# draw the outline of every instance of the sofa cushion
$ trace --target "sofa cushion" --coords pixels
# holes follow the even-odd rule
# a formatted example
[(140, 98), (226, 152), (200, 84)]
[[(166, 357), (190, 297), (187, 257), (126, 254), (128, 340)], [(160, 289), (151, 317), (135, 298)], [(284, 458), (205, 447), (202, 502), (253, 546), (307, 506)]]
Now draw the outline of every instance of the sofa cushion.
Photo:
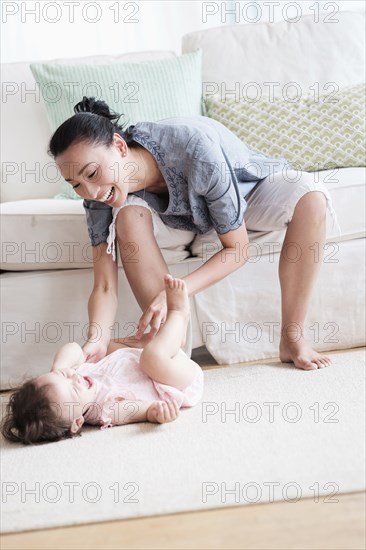
[(312, 171), (325, 170), (333, 168), (366, 166), (365, 117), (366, 84), (345, 87), (335, 92), (319, 94), (317, 98), (311, 93), (301, 96), (295, 95), (293, 99), (263, 97), (255, 101), (237, 101), (233, 99), (222, 99), (218, 96), (206, 98), (206, 114), (223, 124), (252, 148), (271, 157), (283, 155), (296, 170)]
[(202, 83), (201, 78), (202, 50), (197, 51), (171, 59), (132, 63), (101, 65), (55, 65), (51, 63), (43, 64), (31, 64), (31, 68), (41, 92), (46, 108), (52, 131), (74, 114), (73, 106), (85, 96), (92, 96), (105, 101), (113, 111), (124, 115), (119, 122), (129, 125), (142, 120), (154, 121), (175, 116), (202, 115)]
[[(365, 14), (360, 12), (338, 11), (332, 14), (323, 12), (316, 21), (315, 14), (301, 16), (299, 20), (245, 24), (226, 25), (195, 31), (184, 35), (182, 41), (182, 52), (186, 53), (202, 47), (203, 53), (202, 80), (204, 96), (208, 93), (225, 95), (225, 91), (232, 91), (232, 97), (238, 100), (243, 97), (257, 97), (258, 92), (266, 96), (271, 89), (275, 97), (282, 97), (295, 88), (303, 92), (330, 92), (334, 88), (357, 84), (364, 80), (365, 54)], [(268, 12), (268, 7), (262, 6)]]
[[(319, 172), (319, 181), (322, 181), (329, 191), (341, 230), (340, 236), (335, 232), (328, 235), (327, 242), (338, 242), (365, 237), (365, 229), (366, 181), (366, 169), (361, 167), (346, 168), (329, 170)], [(247, 231), (250, 243), (255, 243), (250, 252), (255, 256), (268, 255), (281, 250), (286, 229), (273, 231)], [(221, 243), (215, 232), (211, 231), (203, 235), (197, 235), (190, 247), (193, 256), (207, 259), (222, 247)], [(327, 251), (331, 256), (331, 250)]]
[[(47, 199), (30, 200), (9, 202), (0, 204), (1, 251), (0, 269), (17, 271), (86, 268), (92, 267), (92, 246), (88, 235), (85, 212), (82, 201)], [(191, 232), (185, 231), (171, 233), (167, 231), (156, 237), (166, 263), (177, 263), (187, 258), (190, 254), (188, 247), (194, 236)], [(118, 254), (118, 265), (122, 265)]]
[[(30, 61), (1, 64), (2, 99), (1, 106), (1, 202), (27, 199), (50, 198), (60, 191), (63, 179), (55, 169), (55, 163), (47, 154), (47, 147), (52, 132), (47, 118), (46, 109), (30, 69)], [(174, 58), (176, 53), (168, 51), (155, 51), (147, 52), (143, 51), (120, 55), (100, 55), (69, 59), (59, 59), (44, 61), (56, 65), (68, 64), (72, 63), (85, 65), (123, 63), (135, 63), (161, 59)]]
[[(46, 199), (7, 202), (0, 205), (0, 226), (2, 238), (0, 269), (22, 271), (30, 270), (88, 268), (92, 266), (92, 250), (88, 234), (84, 208), (81, 201)], [(342, 232), (340, 236), (327, 240), (340, 241), (363, 237), (365, 233), (365, 192), (366, 170), (362, 168), (345, 168), (338, 170), (319, 171), (319, 177), (329, 190)], [(191, 243), (190, 250), (193, 256), (208, 257), (216, 252), (221, 244), (215, 232), (196, 236), (192, 244), (189, 232), (173, 233), (174, 241), (167, 232), (163, 238), (156, 237), (167, 264), (183, 261), (190, 255), (187, 249)], [(248, 231), (250, 242), (262, 244), (261, 253), (268, 254), (281, 249), (285, 230), (268, 232)]]

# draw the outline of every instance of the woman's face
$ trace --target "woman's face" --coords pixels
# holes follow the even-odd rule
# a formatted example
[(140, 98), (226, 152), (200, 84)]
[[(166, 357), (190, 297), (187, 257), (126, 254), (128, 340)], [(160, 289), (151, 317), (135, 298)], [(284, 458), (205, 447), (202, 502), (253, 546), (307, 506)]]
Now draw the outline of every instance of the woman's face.
[(136, 174), (139, 170), (127, 155), (128, 149), (125, 141), (118, 134), (114, 134), (113, 144), (110, 148), (103, 145), (94, 145), (84, 141), (72, 145), (63, 153), (57, 156), (56, 163), (63, 177), (73, 188), (78, 195), (83, 198), (103, 202), (113, 207), (122, 206), (127, 198), (128, 193), (134, 191), (138, 182)]
[(95, 401), (97, 390), (96, 382), (91, 377), (86, 378), (80, 374), (73, 368), (64, 368), (44, 374), (37, 377), (37, 383), (39, 387), (47, 384), (51, 385), (48, 393), (50, 401), (55, 407), (57, 414), (60, 414), (66, 425), (71, 427), (72, 431), (76, 432), (80, 426), (84, 422), (83, 417), (87, 410)]

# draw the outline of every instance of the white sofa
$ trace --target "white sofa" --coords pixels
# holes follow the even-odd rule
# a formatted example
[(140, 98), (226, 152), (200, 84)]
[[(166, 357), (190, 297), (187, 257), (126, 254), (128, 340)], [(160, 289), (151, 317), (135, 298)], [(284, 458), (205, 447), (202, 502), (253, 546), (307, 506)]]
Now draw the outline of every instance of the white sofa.
[[(1, 310), (2, 332), (0, 389), (4, 390), (19, 384), (24, 375), (37, 375), (46, 371), (57, 348), (68, 341), (84, 342), (87, 321), (87, 301), (92, 288), (91, 252), (82, 201), (58, 200), (52, 198), (60, 189), (61, 181), (52, 182), (52, 159), (46, 155), (47, 144), (51, 133), (42, 100), (30, 91), (36, 89), (28, 62), (2, 65), (2, 80), (7, 83), (7, 95), (2, 107), (1, 285)], [(228, 91), (252, 81), (259, 83), (278, 82), (281, 86), (294, 80), (307, 92), (316, 81), (321, 88), (329, 82), (336, 82), (339, 87), (364, 81), (364, 18), (360, 13), (342, 12), (337, 14), (339, 22), (331, 25), (321, 20), (315, 25), (310, 15), (295, 23), (284, 22), (226, 26), (190, 33), (182, 38), (182, 54), (203, 47), (203, 82), (205, 91), (225, 87)], [(190, 327), (190, 345), (192, 349), (205, 345), (219, 363), (246, 361), (278, 356), (280, 317), (280, 290), (278, 278), (278, 262), (285, 231), (250, 232), (250, 241), (261, 247), (260, 257), (248, 263), (223, 281), (191, 298), (192, 316)], [(329, 189), (342, 231), (341, 236), (328, 234), (325, 258), (314, 290), (305, 328), (305, 336), (318, 351), (346, 348), (365, 345), (364, 295), (365, 283), (364, 263), (365, 249), (365, 168), (351, 167), (320, 172), (319, 176)], [(171, 243), (159, 243), (173, 275), (184, 276), (200, 266), (208, 250), (205, 239), (197, 237), (188, 251)], [(120, 264), (119, 275), (119, 302), (114, 337), (132, 334), (140, 313)], [(58, 63), (70, 62), (107, 63), (144, 60), (176, 55), (172, 52), (139, 52), (120, 56), (97, 56), (80, 59), (54, 61)], [(219, 240), (209, 236), (211, 250)]]

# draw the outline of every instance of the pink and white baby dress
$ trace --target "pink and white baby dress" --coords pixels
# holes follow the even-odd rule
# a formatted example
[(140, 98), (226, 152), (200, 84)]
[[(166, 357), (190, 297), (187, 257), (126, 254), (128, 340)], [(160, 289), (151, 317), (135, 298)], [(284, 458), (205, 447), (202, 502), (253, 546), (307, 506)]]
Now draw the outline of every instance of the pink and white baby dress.
[(197, 365), (197, 375), (191, 384), (183, 390), (157, 382), (145, 374), (142, 370), (139, 363), (142, 348), (126, 348), (119, 348), (96, 363), (84, 363), (78, 367), (78, 373), (85, 376), (90, 376), (97, 386), (96, 398), (84, 414), (85, 423), (99, 425), (104, 429), (113, 426), (115, 411), (113, 407), (117, 401), (122, 399), (133, 400), (165, 400), (167, 396), (176, 400), (180, 408), (192, 407), (200, 401), (203, 393), (204, 374), (201, 368)]

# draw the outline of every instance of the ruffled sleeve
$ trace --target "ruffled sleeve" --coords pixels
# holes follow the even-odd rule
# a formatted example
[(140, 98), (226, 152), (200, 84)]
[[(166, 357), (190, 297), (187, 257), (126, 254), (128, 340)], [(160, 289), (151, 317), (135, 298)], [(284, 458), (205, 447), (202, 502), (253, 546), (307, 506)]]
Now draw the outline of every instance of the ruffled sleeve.
[(101, 429), (105, 429), (113, 426), (115, 421), (116, 413), (117, 415), (116, 408), (116, 404), (118, 400), (122, 400), (122, 398), (110, 398), (102, 404), (100, 413), (99, 422)]
[(113, 427), (117, 412), (116, 407), (116, 403), (124, 399), (122, 396), (112, 396), (100, 402), (95, 402), (92, 404), (84, 415), (84, 419), (86, 424), (101, 426), (102, 430), (108, 427)]
[(98, 420), (98, 424), (100, 425), (100, 429), (104, 429), (115, 426), (116, 420), (118, 413), (118, 402), (128, 399), (129, 400), (136, 400), (136, 396), (131, 392), (125, 392), (125, 395), (111, 393), (101, 404), (99, 410), (100, 412)]
[(106, 400), (101, 404), (100, 409), (99, 420), (98, 424), (100, 425), (101, 429), (104, 429), (115, 426), (114, 425), (117, 413), (117, 402), (123, 400), (122, 396), (118, 397), (111, 397)]

